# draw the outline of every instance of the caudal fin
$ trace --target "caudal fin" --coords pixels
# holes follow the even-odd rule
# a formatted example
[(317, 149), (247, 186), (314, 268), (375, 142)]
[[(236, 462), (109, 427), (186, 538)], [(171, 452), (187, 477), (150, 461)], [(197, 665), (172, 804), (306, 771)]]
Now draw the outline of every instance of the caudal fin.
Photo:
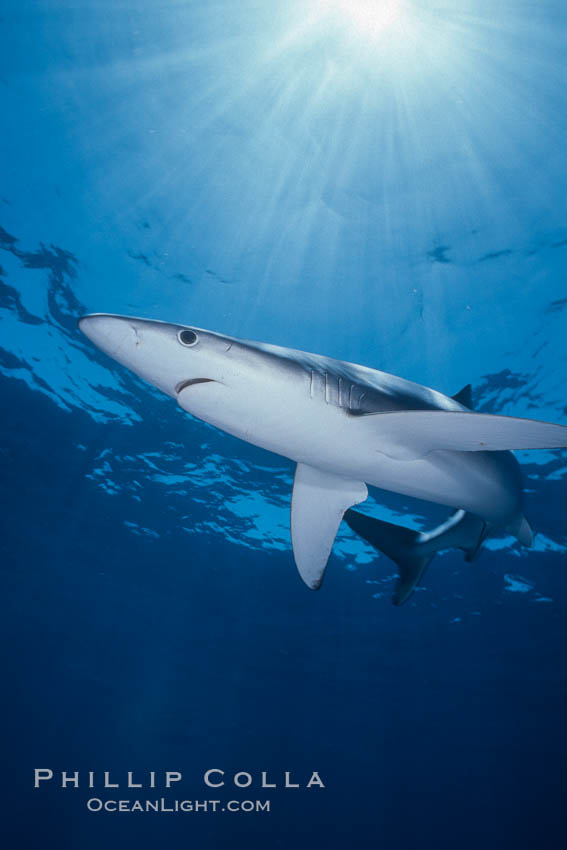
[(357, 533), (378, 550), (396, 563), (398, 570), (398, 578), (393, 599), (394, 605), (401, 605), (408, 599), (424, 574), (427, 567), (438, 551), (451, 548), (458, 548), (464, 551), (468, 562), (475, 557), (486, 535), (486, 525), (482, 519), (460, 510), (433, 531), (425, 533), (416, 531), (365, 515), (351, 509), (345, 513), (345, 519), (350, 528)]
[(419, 545), (421, 533), (374, 518), (365, 515), (353, 510), (348, 510), (345, 515), (345, 519), (350, 528), (357, 533), (378, 550), (396, 563), (398, 570), (398, 578), (393, 599), (394, 605), (401, 605), (408, 599), (434, 556), (435, 552), (422, 552)]

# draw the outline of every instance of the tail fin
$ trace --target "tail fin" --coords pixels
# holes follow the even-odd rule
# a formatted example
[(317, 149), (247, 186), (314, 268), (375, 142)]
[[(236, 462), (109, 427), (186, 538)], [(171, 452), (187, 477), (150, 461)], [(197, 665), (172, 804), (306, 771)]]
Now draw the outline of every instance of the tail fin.
[(437, 528), (427, 533), (418, 532), (371, 517), (350, 509), (345, 513), (345, 519), (350, 528), (393, 561), (398, 566), (398, 579), (393, 599), (394, 605), (401, 605), (409, 598), (436, 553), (441, 550), (452, 548), (459, 548), (463, 550), (468, 561), (475, 557), (486, 534), (486, 525), (482, 519), (460, 510)]
[(374, 518), (362, 514), (353, 510), (348, 510), (345, 515), (345, 519), (350, 528), (397, 564), (399, 575), (393, 599), (394, 605), (401, 605), (408, 599), (427, 568), (435, 553), (423, 554), (419, 548), (421, 533)]

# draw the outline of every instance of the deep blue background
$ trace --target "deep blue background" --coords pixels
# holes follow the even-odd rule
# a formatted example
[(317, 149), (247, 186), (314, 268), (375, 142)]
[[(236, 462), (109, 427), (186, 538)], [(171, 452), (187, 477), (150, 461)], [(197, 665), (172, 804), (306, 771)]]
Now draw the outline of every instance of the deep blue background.
[[(367, 363), (452, 393), (471, 380), (477, 408), (566, 422), (565, 269), (567, 230), (562, 145), (566, 125), (562, 4), (446, 0), (435, 7), (413, 1), (383, 35), (368, 39), (338, 3), (190, 2), (24, 2), (3, 5), (0, 80), (5, 128), (1, 136), (0, 267), (2, 530), (3, 830), (6, 848), (231, 848), (372, 846), (390, 848), (563, 847), (566, 598), (565, 453), (520, 453), (526, 477), (526, 514), (538, 535), (530, 553), (510, 539), (491, 540), (477, 563), (466, 565), (457, 552), (438, 556), (419, 591), (402, 610), (390, 605), (393, 567), (343, 528), (321, 593), (307, 593), (294, 571), (287, 528), (292, 465), (198, 423), (94, 350), (75, 328), (85, 311), (106, 310), (177, 321)], [(73, 771), (182, 770), (185, 782), (177, 797), (204, 799), (203, 770), (292, 772), (304, 781), (318, 769), (327, 788), (273, 793), (271, 814), (94, 815), (84, 809), (89, 790), (32, 789), (34, 767)], [(446, 515), (439, 509), (372, 491), (368, 509), (408, 525), (429, 527)], [(255, 786), (253, 792), (227, 792), (224, 799), (268, 796)]]

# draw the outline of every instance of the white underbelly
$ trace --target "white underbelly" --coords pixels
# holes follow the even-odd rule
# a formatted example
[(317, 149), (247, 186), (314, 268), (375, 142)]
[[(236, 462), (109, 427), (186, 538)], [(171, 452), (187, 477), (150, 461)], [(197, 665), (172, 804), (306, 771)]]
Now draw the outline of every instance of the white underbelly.
[(395, 460), (380, 450), (379, 440), (368, 427), (360, 428), (361, 418), (349, 416), (344, 410), (307, 399), (294, 392), (274, 391), (264, 385), (245, 395), (234, 392), (222, 384), (210, 383), (191, 386), (180, 400), (181, 406), (192, 414), (241, 439), (282, 456), (390, 491), (470, 511), (490, 521), (504, 524), (518, 512), (521, 495), (521, 483), (515, 459), (507, 452), (434, 452), (421, 459), (407, 461)]

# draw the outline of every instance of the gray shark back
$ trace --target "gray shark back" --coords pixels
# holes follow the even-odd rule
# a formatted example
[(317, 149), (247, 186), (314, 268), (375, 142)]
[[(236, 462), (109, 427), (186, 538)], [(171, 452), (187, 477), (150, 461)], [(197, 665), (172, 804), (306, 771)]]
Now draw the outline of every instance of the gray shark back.
[(305, 372), (309, 379), (309, 393), (311, 398), (323, 398), (328, 404), (342, 408), (349, 414), (356, 416), (386, 412), (410, 410), (431, 410), (462, 411), (466, 409), (459, 401), (432, 389), (382, 371), (352, 363), (298, 350), (285, 348), (270, 344), (246, 340), (241, 342), (253, 352), (281, 362), (281, 366)]

